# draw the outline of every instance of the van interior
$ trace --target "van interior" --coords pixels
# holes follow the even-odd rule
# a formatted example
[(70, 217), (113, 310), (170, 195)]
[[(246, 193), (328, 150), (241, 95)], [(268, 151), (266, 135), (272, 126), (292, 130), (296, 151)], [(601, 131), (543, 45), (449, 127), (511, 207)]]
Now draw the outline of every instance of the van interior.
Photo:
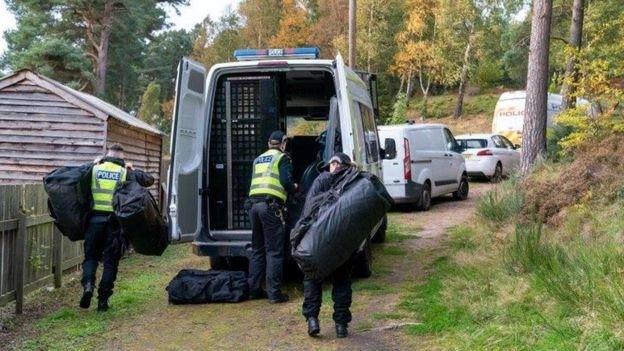
[(267, 150), (267, 143), (270, 133), (275, 130), (284, 130), (290, 139), (287, 150), (293, 161), (295, 183), (299, 183), (300, 192), (305, 193), (318, 173), (318, 163), (328, 159), (334, 151), (341, 151), (338, 111), (334, 79), (329, 70), (285, 70), (272, 72), (227, 74), (219, 77), (213, 102), (209, 140), (207, 178), (211, 195), (204, 197), (204, 204), (209, 206), (210, 230), (242, 230), (251, 229), (244, 203), (247, 198), (252, 174), (252, 163), (256, 157)]

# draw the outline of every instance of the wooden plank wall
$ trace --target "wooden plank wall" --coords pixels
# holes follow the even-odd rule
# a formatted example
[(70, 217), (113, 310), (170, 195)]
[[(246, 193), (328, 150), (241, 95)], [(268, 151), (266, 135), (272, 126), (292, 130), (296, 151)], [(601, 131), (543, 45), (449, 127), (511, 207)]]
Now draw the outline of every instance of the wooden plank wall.
[[(28, 216), (35, 217), (44, 217), (48, 214), (47, 203), (47, 196), (41, 184), (24, 184), (22, 185), (0, 185), (0, 306), (14, 299), (15, 283), (15, 268), (13, 264), (16, 254), (17, 231), (16, 223), (19, 216), (20, 206), (29, 211)], [(24, 274), (25, 292), (31, 291), (39, 287), (52, 284), (53, 280), (54, 244), (54, 236), (57, 230), (49, 220), (42, 220), (41, 223), (32, 225), (27, 228), (26, 243), (26, 253)], [(62, 244), (63, 270), (67, 270), (77, 266), (81, 263), (83, 253), (82, 242), (72, 242), (63, 236)]]
[(160, 196), (160, 186), (162, 149), (162, 137), (158, 135), (152, 134), (134, 127), (131, 127), (113, 118), (109, 118), (107, 132), (107, 144), (118, 143), (124, 147), (126, 161), (132, 163), (134, 167), (149, 173), (155, 178), (155, 183), (150, 189), (155, 199), (159, 202)]
[(16, 84), (8, 86), (0, 90), (0, 184), (7, 184), (31, 182), (39, 182), (45, 174), (56, 168), (63, 166), (77, 165), (91, 161), (103, 152), (106, 127), (105, 121), (82, 109), (68, 102), (59, 96), (25, 79)]

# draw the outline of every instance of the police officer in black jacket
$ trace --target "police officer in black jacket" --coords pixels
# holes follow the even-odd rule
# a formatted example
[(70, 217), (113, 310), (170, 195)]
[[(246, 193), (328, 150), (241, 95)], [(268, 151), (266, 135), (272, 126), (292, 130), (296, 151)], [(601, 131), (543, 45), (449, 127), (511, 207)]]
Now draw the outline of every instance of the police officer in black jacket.
[(133, 169), (132, 164), (124, 162), (124, 149), (118, 144), (114, 144), (108, 147), (106, 157), (95, 159), (92, 173), (91, 188), (93, 199), (93, 206), (84, 242), (84, 254), (82, 283), (84, 291), (79, 304), (81, 308), (89, 308), (94, 290), (97, 266), (100, 260), (103, 264), (103, 270), (98, 289), (98, 311), (103, 312), (109, 309), (108, 300), (112, 293), (118, 270), (118, 265), (123, 253), (124, 248), (122, 235), (112, 207), (113, 194), (116, 187), (121, 181), (137, 181), (141, 186), (150, 187), (154, 182), (154, 177), (142, 171)]
[[(296, 191), (297, 186), (294, 182), (292, 174), (293, 168), (290, 156), (285, 153), (287, 142), (286, 135), (280, 131), (273, 131), (270, 136), (268, 144), (268, 150), (254, 160), (252, 178), (247, 206), (250, 218), (252, 230), (252, 255), (249, 265), (249, 275), (250, 299), (268, 298), (270, 303), (280, 303), (288, 301), (289, 297), (281, 291), (281, 286), (286, 234), (285, 229), (284, 206), (288, 196)], [(266, 279), (266, 292), (261, 286)]]
[[(336, 269), (331, 275), (332, 285), (332, 299), (334, 303), (334, 308), (333, 319), (335, 323), (337, 338), (343, 338), (348, 336), (348, 324), (352, 318), (350, 310), (352, 299), (352, 291), (350, 278), (352, 267), (351, 259), (344, 264)], [(320, 326), (318, 318), (321, 306), (322, 298), (322, 281), (304, 277), (304, 300), (302, 308), (302, 312), (307, 321), (308, 327), (308, 335), (313, 336), (319, 335), (320, 330)], [(348, 155), (338, 152), (329, 160), (329, 171), (319, 175), (313, 183), (306, 197), (306, 205), (313, 197), (329, 190), (337, 176), (353, 165)]]

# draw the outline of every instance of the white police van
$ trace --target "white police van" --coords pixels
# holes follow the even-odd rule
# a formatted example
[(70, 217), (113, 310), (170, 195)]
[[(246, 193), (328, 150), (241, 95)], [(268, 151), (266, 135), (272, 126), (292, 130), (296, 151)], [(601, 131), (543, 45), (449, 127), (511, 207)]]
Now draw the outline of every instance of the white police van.
[[(299, 48), (295, 49), (255, 49), (235, 50), (237, 62), (217, 64), (208, 71), (198, 63), (186, 58), (181, 59), (178, 71), (175, 108), (171, 138), (171, 162), (168, 185), (168, 222), (172, 242), (192, 242), (195, 254), (210, 256), (213, 263), (222, 262), (224, 257), (246, 257), (251, 249), (251, 229), (244, 203), (248, 195), (254, 158), (266, 151), (268, 138), (273, 130), (283, 130), (291, 139), (289, 150), (293, 161), (295, 181), (305, 190), (318, 173), (318, 164), (329, 159), (332, 153), (339, 151), (346, 153), (364, 170), (380, 176), (381, 153), (375, 119), (377, 108), (375, 80), (373, 75), (363, 75), (367, 81), (346, 66), (340, 54), (333, 60), (319, 60), (319, 48)], [(384, 222), (378, 225), (376, 231), (383, 232)]]

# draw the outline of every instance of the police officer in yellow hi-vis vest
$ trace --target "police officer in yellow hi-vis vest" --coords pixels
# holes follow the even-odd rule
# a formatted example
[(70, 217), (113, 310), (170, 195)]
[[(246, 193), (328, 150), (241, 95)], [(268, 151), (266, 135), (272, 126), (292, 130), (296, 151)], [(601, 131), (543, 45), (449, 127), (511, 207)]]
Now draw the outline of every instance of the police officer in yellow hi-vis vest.
[(113, 195), (118, 183), (125, 181), (136, 181), (141, 185), (147, 187), (154, 183), (154, 178), (139, 170), (134, 170), (130, 163), (125, 163), (123, 148), (117, 144), (109, 146), (105, 157), (96, 159), (92, 170), (91, 187), (93, 205), (88, 227), (85, 233), (83, 271), (82, 284), (84, 289), (80, 304), (81, 308), (89, 308), (94, 291), (96, 270), (100, 260), (103, 264), (103, 271), (98, 290), (98, 311), (108, 311), (108, 300), (112, 293), (117, 274), (119, 261), (123, 253), (123, 239), (116, 219), (113, 212)]
[[(288, 195), (296, 191), (297, 186), (293, 181), (292, 173), (293, 169), (290, 157), (284, 153), (286, 147), (287, 139), (284, 133), (280, 131), (273, 131), (270, 136), (268, 145), (269, 150), (254, 159), (252, 179), (250, 188), (248, 205), (252, 231), (252, 255), (249, 266), (249, 277), (250, 295), (252, 299), (268, 298), (270, 303), (279, 303), (288, 301), (288, 296), (281, 291), (282, 271), (286, 236), (283, 209)], [(262, 283), (266, 278), (266, 291), (262, 289)]]

